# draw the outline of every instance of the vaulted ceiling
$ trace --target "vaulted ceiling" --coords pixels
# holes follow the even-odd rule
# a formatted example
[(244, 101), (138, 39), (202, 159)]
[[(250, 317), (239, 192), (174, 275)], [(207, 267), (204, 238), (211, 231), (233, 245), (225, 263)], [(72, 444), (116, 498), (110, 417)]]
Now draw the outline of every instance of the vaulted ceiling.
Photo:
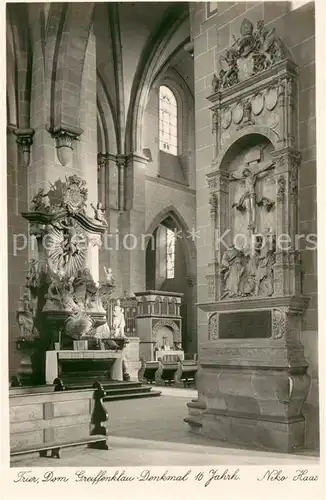
[[(190, 55), (183, 48), (190, 38), (189, 12), (187, 3), (175, 2), (163, 2), (151, 3), (139, 2), (131, 3), (97, 4), (95, 8), (94, 23), (94, 30), (96, 37), (97, 72), (98, 78), (98, 106), (102, 113), (102, 121), (107, 120), (105, 126), (109, 129), (115, 128), (117, 152), (122, 153), (128, 150), (140, 148), (141, 140), (139, 133), (139, 123), (146, 105), (149, 89), (159, 74), (169, 68), (173, 68), (182, 77), (193, 93), (193, 62)], [(110, 119), (105, 109), (110, 109), (112, 115)]]

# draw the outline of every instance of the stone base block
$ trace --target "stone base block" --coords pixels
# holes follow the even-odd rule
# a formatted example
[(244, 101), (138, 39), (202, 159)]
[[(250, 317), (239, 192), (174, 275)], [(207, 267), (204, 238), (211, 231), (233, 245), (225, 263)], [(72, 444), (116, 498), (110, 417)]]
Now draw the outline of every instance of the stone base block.
[(201, 434), (207, 437), (234, 444), (251, 448), (260, 448), (288, 453), (292, 453), (295, 449), (304, 445), (305, 425), (304, 418), (286, 422), (281, 422), (250, 417), (230, 415), (223, 415), (214, 413), (204, 412), (201, 419)]

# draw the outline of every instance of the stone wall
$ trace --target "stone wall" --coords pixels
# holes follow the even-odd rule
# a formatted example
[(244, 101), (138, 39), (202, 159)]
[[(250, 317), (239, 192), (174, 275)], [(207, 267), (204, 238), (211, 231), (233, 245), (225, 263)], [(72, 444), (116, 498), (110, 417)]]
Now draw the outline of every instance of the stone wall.
[[(217, 13), (206, 20), (204, 3), (191, 4), (191, 17), (192, 35), (194, 39), (196, 151), (197, 226), (201, 233), (201, 237), (197, 244), (198, 257), (197, 262), (198, 301), (203, 302), (208, 300), (208, 290), (206, 276), (210, 271), (207, 264), (212, 261), (212, 247), (206, 175), (214, 155), (214, 138), (211, 132), (212, 120), (207, 97), (211, 92), (211, 82), (214, 73), (219, 73), (218, 60), (221, 52), (232, 43), (232, 34), (237, 35), (244, 17), (254, 23), (263, 18), (268, 28), (275, 27), (276, 31), (289, 50), (299, 69), (299, 96), (297, 104), (298, 114), (297, 132), (298, 144), (302, 157), (299, 181), (299, 232), (305, 235), (316, 232), (317, 221), (316, 194), (316, 132), (315, 109), (315, 15), (313, 2), (291, 11), (290, 2), (225, 2), (218, 4)], [(311, 385), (305, 409), (306, 419), (306, 444), (310, 447), (318, 447), (318, 398), (317, 307), (317, 252), (300, 247), (303, 270), (303, 294), (311, 297), (308, 309), (303, 319), (302, 341), (309, 366)], [(207, 324), (206, 313), (198, 311), (198, 342), (207, 332)]]

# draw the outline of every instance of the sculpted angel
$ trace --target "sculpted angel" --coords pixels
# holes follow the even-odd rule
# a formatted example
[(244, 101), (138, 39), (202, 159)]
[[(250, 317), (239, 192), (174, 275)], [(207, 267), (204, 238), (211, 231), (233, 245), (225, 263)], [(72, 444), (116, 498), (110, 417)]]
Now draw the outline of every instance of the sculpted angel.
[(105, 214), (105, 210), (103, 207), (101, 202), (98, 202), (96, 206), (96, 208), (92, 202), (90, 205), (94, 211), (94, 218), (100, 222), (101, 222), (106, 225), (108, 224), (104, 215)]

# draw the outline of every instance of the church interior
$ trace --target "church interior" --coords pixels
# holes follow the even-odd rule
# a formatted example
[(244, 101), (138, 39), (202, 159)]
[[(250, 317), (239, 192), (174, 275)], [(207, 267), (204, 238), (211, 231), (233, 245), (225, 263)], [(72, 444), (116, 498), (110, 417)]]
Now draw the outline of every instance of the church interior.
[[(99, 464), (108, 458), (108, 443), (119, 450), (121, 463), (128, 457), (127, 440), (148, 439), (149, 449), (157, 441), (183, 443), (177, 459), (200, 464), (199, 445), (221, 454), (206, 458), (221, 464), (232, 448), (236, 462), (241, 450), (255, 450), (258, 464), (270, 453), (299, 459), (318, 456), (319, 437), (315, 60), (315, 2), (158, 2), (8, 3), (6, 8), (7, 102), (8, 347), (9, 364), (10, 452), (13, 462), (39, 465), (50, 455), (59, 458), (61, 448), (72, 463)], [(69, 451), (76, 443), (88, 447), (88, 455)]]

